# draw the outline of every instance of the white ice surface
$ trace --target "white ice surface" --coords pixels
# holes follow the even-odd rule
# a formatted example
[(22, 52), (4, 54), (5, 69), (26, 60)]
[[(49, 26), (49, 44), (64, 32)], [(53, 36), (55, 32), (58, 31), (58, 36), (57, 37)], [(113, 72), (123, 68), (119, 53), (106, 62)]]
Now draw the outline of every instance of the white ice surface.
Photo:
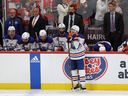
[(80, 92), (76, 91), (78, 92), (68, 91), (49, 91), (35, 90), (0, 90), (0, 96), (128, 96), (128, 91), (88, 91), (88, 90), (85, 92)]

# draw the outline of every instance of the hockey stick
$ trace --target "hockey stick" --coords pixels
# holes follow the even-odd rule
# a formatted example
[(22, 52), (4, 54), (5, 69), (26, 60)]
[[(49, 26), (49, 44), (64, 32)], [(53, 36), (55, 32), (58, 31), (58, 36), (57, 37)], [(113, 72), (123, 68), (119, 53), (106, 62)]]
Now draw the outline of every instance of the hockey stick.
[[(72, 87), (71, 85), (72, 88), (70, 89), (74, 89), (73, 82), (73, 80), (71, 70), (71, 64), (69, 64), (70, 71), (71, 77), (71, 83)], [(70, 43), (69, 45), (69, 39), (68, 42), (68, 55), (70, 60), (70, 45), (69, 47)]]
[(37, 44), (39, 39), (36, 31), (35, 33), (35, 38), (36, 36), (35, 40), (36, 38), (36, 42), (35, 45), (37, 51), (38, 49), (38, 44)]

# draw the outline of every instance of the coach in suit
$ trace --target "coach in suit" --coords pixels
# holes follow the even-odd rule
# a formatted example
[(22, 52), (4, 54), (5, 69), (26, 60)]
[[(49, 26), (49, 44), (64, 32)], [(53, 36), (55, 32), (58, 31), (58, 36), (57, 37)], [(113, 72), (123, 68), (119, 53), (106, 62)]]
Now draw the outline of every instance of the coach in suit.
[(84, 34), (84, 28), (83, 19), (81, 15), (77, 13), (76, 12), (76, 5), (73, 4), (69, 6), (69, 14), (67, 14), (64, 18), (63, 23), (64, 23), (66, 27), (66, 31), (69, 32), (70, 32), (70, 28), (74, 25), (76, 25), (80, 27), (80, 33), (83, 34)]
[(116, 12), (115, 11), (116, 5), (113, 3), (111, 2), (108, 4), (109, 12), (105, 13), (104, 20), (103, 29), (107, 40), (112, 44), (114, 52), (115, 51), (117, 51), (117, 47), (119, 46), (122, 41), (120, 40), (122, 40), (122, 36), (124, 32), (124, 28), (123, 17), (120, 13)]
[[(33, 10), (33, 15), (30, 19), (29, 24), (29, 29), (28, 29), (30, 34), (33, 38), (38, 39), (35, 37), (39, 36), (39, 31), (43, 29), (45, 29), (46, 25), (46, 21), (44, 19), (40, 14), (40, 9), (37, 7), (36, 6)], [(36, 34), (37, 34), (37, 35), (36, 36)]]

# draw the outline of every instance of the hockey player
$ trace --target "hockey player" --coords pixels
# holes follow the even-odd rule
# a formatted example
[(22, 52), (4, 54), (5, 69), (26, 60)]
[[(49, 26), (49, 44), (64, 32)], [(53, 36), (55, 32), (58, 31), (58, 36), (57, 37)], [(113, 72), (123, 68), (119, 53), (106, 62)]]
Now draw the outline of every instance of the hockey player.
[(93, 51), (104, 52), (108, 51), (112, 51), (113, 49), (110, 42), (106, 41), (100, 41), (96, 43), (93, 47)]
[(73, 89), (77, 89), (81, 88), (79, 89), (83, 90), (87, 89), (85, 87), (85, 73), (84, 64), (84, 60), (83, 60), (85, 57), (85, 53), (86, 49), (84, 45), (84, 43), (85, 43), (83, 38), (81, 38), (81, 37), (78, 33), (80, 29), (79, 28), (77, 25), (73, 25), (71, 28), (71, 32), (69, 34), (69, 46), (70, 44), (69, 51), (69, 56), (71, 67), (71, 72), (73, 83)]
[(63, 51), (67, 52), (68, 50), (67, 39), (68, 41), (67, 36), (68, 38), (68, 34), (65, 30), (65, 25), (62, 23), (61, 22), (58, 26), (58, 31), (59, 29), (57, 36), (56, 35), (53, 39), (54, 43), (54, 51)]
[(53, 39), (51, 37), (47, 36), (47, 34), (45, 30), (40, 30), (39, 35), (39, 39), (38, 44), (40, 52), (41, 51), (53, 51), (54, 47), (53, 46)]
[(3, 38), (3, 50), (12, 51), (16, 51), (17, 47), (17, 44), (20, 40), (20, 36), (16, 34), (15, 29), (15, 27), (13, 26), (9, 26), (7, 35)]
[(127, 54), (128, 54), (128, 39), (124, 41), (118, 48), (118, 52), (123, 52)]
[(24, 32), (22, 35), (20, 42), (18, 42), (18, 49), (16, 50), (23, 51), (33, 51), (35, 48), (35, 43), (33, 38), (29, 36), (31, 35), (27, 32)]

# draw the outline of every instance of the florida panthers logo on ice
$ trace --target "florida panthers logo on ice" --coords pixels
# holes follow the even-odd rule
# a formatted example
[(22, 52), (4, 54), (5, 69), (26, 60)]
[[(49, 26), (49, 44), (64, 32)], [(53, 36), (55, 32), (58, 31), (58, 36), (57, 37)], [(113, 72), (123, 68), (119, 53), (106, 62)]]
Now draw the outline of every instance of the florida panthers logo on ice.
[[(96, 80), (102, 77), (106, 72), (108, 68), (108, 64), (106, 58), (102, 57), (86, 57), (84, 60), (85, 66), (86, 80)], [(66, 58), (63, 64), (63, 71), (66, 77), (70, 79), (71, 79), (70, 76), (71, 78), (70, 69), (70, 60), (67, 58)]]

